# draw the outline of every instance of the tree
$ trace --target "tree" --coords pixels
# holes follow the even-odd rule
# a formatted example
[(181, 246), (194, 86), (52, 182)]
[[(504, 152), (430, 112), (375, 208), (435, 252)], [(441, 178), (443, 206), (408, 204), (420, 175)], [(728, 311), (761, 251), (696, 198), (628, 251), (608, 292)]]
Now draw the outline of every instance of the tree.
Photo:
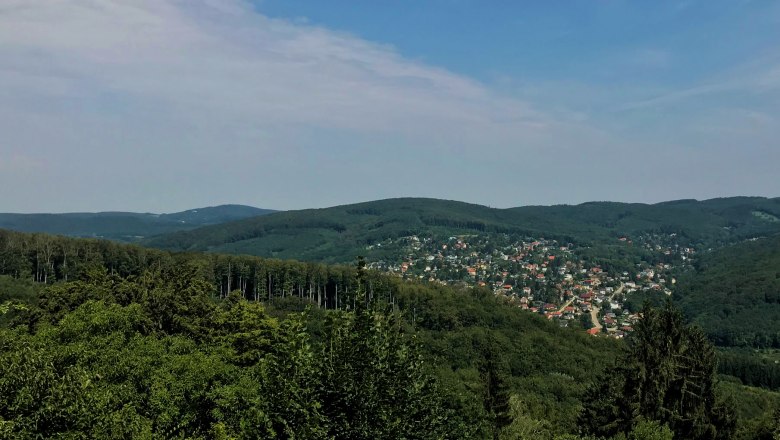
[(674, 434), (668, 426), (659, 423), (655, 421), (640, 420), (635, 426), (628, 437), (629, 440), (673, 440)]
[(620, 367), (610, 370), (611, 377), (604, 377), (586, 397), (581, 419), (589, 433), (599, 435), (622, 433), (628, 435), (641, 419), (668, 425), (678, 438), (693, 439), (726, 439), (731, 437), (735, 429), (734, 409), (716, 397), (715, 355), (713, 347), (698, 328), (685, 326), (680, 312), (669, 302), (661, 309), (654, 309), (647, 305), (643, 308), (642, 317), (629, 340), (629, 347), (623, 357)]
[(449, 407), (438, 385), (428, 370), (414, 337), (403, 333), (400, 316), (391, 312), (374, 310), (366, 295), (366, 275), (363, 262), (359, 258), (356, 275), (355, 311), (332, 310), (326, 318), (322, 347), (319, 380), (319, 394), (322, 404), (322, 412), (328, 422), (328, 438), (379, 439), (468, 438), (471, 431)]
[(778, 408), (775, 413), (775, 429), (773, 434), (774, 440), (780, 440), (780, 408)]
[(508, 368), (505, 360), (501, 353), (501, 349), (498, 343), (494, 337), (490, 337), (487, 342), (487, 346), (483, 350), (483, 361), (480, 370), (484, 385), (484, 402), (485, 410), (490, 420), (494, 439), (498, 440), (501, 432), (503, 428), (509, 425), (512, 421), (510, 414), (510, 398), (506, 381), (506, 372)]

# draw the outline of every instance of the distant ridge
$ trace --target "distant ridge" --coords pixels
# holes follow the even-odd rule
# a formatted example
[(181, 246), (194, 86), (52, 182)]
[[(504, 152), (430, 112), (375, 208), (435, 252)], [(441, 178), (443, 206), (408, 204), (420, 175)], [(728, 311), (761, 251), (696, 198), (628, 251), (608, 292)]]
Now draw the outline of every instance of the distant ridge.
[(250, 218), (162, 235), (142, 242), (146, 245), (170, 250), (189, 251), (208, 251), (327, 262), (349, 262), (358, 254), (379, 259), (389, 251), (383, 248), (366, 249), (384, 240), (417, 234), (509, 233), (568, 240), (597, 241), (626, 234), (649, 232), (680, 234), (693, 242), (716, 246), (763, 234), (780, 232), (780, 222), (769, 221), (773, 217), (780, 217), (780, 198), (735, 197), (706, 200), (681, 200), (654, 204), (607, 202), (591, 202), (578, 205), (534, 206), (500, 209), (462, 202), (424, 198), (397, 198), (317, 209), (278, 212), (267, 216)]
[(26, 214), (0, 213), (0, 228), (26, 232), (38, 232), (70, 236), (103, 238), (120, 241), (133, 242), (149, 236), (173, 232), (269, 214), (276, 211), (241, 205), (221, 205), (219, 206), (199, 208), (175, 213), (165, 214), (122, 212), (106, 212), (86, 213), (80, 212), (56, 214)]

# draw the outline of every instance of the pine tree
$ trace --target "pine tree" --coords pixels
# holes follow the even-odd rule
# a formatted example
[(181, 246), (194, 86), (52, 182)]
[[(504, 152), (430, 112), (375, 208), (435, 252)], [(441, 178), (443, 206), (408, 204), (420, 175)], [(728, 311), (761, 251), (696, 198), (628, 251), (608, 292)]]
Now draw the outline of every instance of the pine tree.
[[(629, 341), (629, 347), (621, 363), (621, 367), (613, 369), (586, 396), (581, 420), (588, 433), (599, 435), (629, 434), (640, 418), (665, 424), (675, 433), (675, 437), (696, 440), (730, 438), (735, 428), (734, 410), (717, 398), (715, 393), (716, 379), (716, 364), (714, 348), (699, 329), (685, 326), (681, 313), (668, 302), (663, 309), (653, 309), (647, 303), (642, 312), (642, 317)], [(616, 392), (615, 387), (604, 381), (617, 382), (622, 385), (622, 392)]]
[(506, 382), (506, 362), (501, 353), (500, 347), (495, 339), (490, 338), (487, 345), (484, 350), (484, 356), (480, 371), (483, 379), (484, 387), (484, 405), (492, 426), (493, 436), (495, 440), (499, 439), (501, 430), (512, 422), (510, 415), (510, 397), (507, 383)]

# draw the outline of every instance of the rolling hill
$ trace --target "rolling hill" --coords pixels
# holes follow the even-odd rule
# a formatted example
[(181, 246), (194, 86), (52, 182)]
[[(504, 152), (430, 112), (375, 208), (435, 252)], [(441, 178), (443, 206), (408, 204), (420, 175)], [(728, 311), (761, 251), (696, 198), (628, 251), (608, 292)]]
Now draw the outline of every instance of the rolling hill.
[(506, 209), (497, 209), (462, 202), (417, 198), (390, 199), (328, 208), (279, 212), (274, 214), (167, 234), (145, 240), (143, 244), (168, 250), (205, 251), (329, 262), (348, 262), (361, 253), (370, 258), (382, 258), (394, 250), (382, 247), (366, 250), (368, 246), (388, 239), (417, 234), (509, 233), (571, 241), (597, 243), (608, 237), (647, 232), (675, 233), (699, 247), (717, 247), (747, 238), (780, 232), (780, 198), (736, 197), (702, 201), (683, 200), (654, 204), (591, 202), (578, 205), (530, 206)]
[(233, 221), (245, 218), (267, 214), (275, 211), (240, 205), (223, 205), (212, 207), (194, 209), (176, 213), (164, 214), (121, 212), (44, 214), (22, 214), (0, 213), (0, 227), (23, 232), (39, 232), (78, 237), (95, 237), (130, 242), (137, 241), (145, 237), (220, 223)]
[[(0, 319), (0, 351), (8, 392), (3, 393), (2, 418), (19, 423), (5, 428), (50, 429), (40, 437), (51, 437), (54, 430), (102, 428), (111, 421), (119, 426), (145, 426), (198, 433), (198, 417), (211, 423), (211, 414), (228, 414), (232, 423), (257, 426), (249, 421), (258, 405), (286, 413), (286, 406), (265, 402), (278, 394), (298, 396), (282, 387), (318, 379), (330, 357), (321, 357), (333, 325), (351, 318), (342, 310), (364, 279), (378, 303), (390, 299), (399, 319), (393, 326), (371, 325), (371, 329), (398, 328), (419, 344), (419, 356), (412, 357), (441, 388), (448, 410), (471, 423), (471, 432), (482, 429), (489, 419), (482, 406), (487, 387), (485, 367), (493, 359), (502, 395), (515, 396), (512, 415), (548, 437), (579, 431), (578, 414), (593, 388), (624, 351), (621, 341), (593, 337), (508, 305), (489, 291), (404, 281), (372, 271), (361, 274), (356, 268), (213, 254), (170, 253), (100, 240), (84, 240), (0, 231), (0, 302), (13, 319)], [(728, 395), (739, 414), (737, 438), (764, 438), (753, 435), (774, 427), (772, 415), (780, 394), (767, 390), (743, 387), (735, 378), (718, 384), (719, 391)], [(47, 283), (33, 283), (28, 275), (37, 269), (38, 253), (33, 243), (39, 239), (52, 242), (51, 277)], [(265, 305), (250, 295), (245, 299), (233, 289), (254, 290), (246, 284), (246, 269), (262, 276)], [(347, 344), (334, 365), (376, 365), (355, 357), (374, 353)], [(286, 369), (258, 376), (257, 369), (277, 356), (303, 358), (306, 364), (282, 357)], [(314, 389), (330, 391), (352, 379), (335, 375), (335, 382), (325, 381)], [(367, 338), (359, 334), (349, 341), (378, 341), (384, 351), (393, 338)], [(52, 407), (67, 424), (34, 423), (49, 419)], [(225, 282), (232, 296), (216, 299)], [(266, 390), (256, 377), (273, 379)], [(219, 404), (220, 412), (197, 412)], [(29, 388), (43, 398), (28, 400)], [(368, 387), (349, 386), (363, 396)], [(466, 438), (493, 438), (484, 434), (469, 434)], [(383, 367), (396, 356), (381, 357)], [(305, 394), (305, 403), (320, 402)], [(104, 431), (83, 437), (105, 437)], [(135, 437), (120, 431), (120, 438)]]
[(704, 329), (716, 345), (761, 348), (780, 348), (780, 235), (747, 241), (718, 249), (700, 256), (694, 265), (694, 269), (680, 278), (675, 293), (675, 298), (687, 315)]

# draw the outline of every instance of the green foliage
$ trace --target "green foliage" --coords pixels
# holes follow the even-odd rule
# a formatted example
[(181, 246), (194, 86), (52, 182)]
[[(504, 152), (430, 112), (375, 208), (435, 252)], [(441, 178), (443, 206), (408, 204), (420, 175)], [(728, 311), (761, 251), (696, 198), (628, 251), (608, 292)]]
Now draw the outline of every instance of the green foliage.
[(627, 435), (637, 427), (640, 420), (656, 421), (668, 425), (678, 438), (695, 439), (728, 439), (733, 435), (735, 428), (735, 415), (732, 407), (720, 399), (716, 392), (715, 365), (714, 350), (701, 331), (696, 328), (684, 326), (681, 313), (668, 303), (663, 309), (654, 309), (646, 306), (630, 340), (628, 349), (620, 365), (611, 371), (611, 377), (605, 377), (600, 384), (593, 388), (586, 399), (581, 419), (586, 431), (598, 435), (615, 435), (622, 432)]
[(4, 275), (0, 275), (0, 327), (12, 321), (21, 313), (25, 312), (36, 303), (40, 289), (36, 284), (27, 279), (16, 279), (12, 277)]
[(492, 427), (494, 439), (498, 439), (503, 428), (512, 422), (509, 412), (509, 394), (507, 382), (507, 374), (508, 366), (506, 361), (502, 355), (498, 344), (494, 338), (489, 338), (487, 346), (483, 348), (483, 361), (480, 367), (480, 371), (484, 384), (484, 404), (486, 413), (490, 420)]
[(320, 367), (324, 414), (331, 423), (329, 435), (338, 438), (372, 439), (417, 438), (467, 438), (470, 427), (459, 420), (460, 416), (450, 410), (437, 384), (426, 370), (424, 359), (415, 342), (401, 332), (397, 316), (364, 310), (354, 314), (339, 312), (330, 315), (327, 321), (322, 356), (324, 362)]
[(471, 424), (450, 408), (412, 337), (402, 332), (401, 317), (364, 308), (359, 312), (329, 311), (325, 330), (315, 342), (305, 324), (311, 319), (305, 314), (291, 314), (280, 320), (267, 314), (263, 305), (245, 300), (237, 291), (218, 303), (210, 299), (213, 285), (198, 277), (197, 264), (176, 264), (124, 278), (100, 270), (88, 272), (81, 280), (55, 284), (43, 290), (40, 306), (20, 318), (26, 325), (0, 331), (0, 431), (6, 437), (83, 438), (399, 438), (467, 438)]
[(0, 302), (11, 301), (18, 303), (32, 304), (36, 301), (39, 291), (39, 286), (28, 279), (19, 279), (6, 275), (0, 275)]
[(12, 214), (0, 213), (0, 228), (29, 232), (37, 232), (82, 237), (100, 237), (114, 240), (130, 242), (137, 241), (141, 238), (155, 235), (196, 228), (201, 226), (233, 221), (240, 219), (267, 214), (274, 211), (238, 205), (223, 205), (221, 206), (204, 208), (169, 214), (128, 213), (120, 212), (49, 214)]
[(546, 420), (535, 419), (529, 416), (527, 406), (517, 395), (513, 395), (509, 401), (509, 410), (511, 423), (501, 429), (499, 438), (503, 440), (574, 440), (581, 439), (581, 437), (563, 434), (558, 433), (553, 424)]
[(674, 436), (672, 431), (665, 425), (661, 425), (656, 421), (640, 420), (634, 427), (628, 437), (629, 440), (673, 440)]
[(719, 373), (737, 378), (742, 384), (760, 387), (772, 390), (780, 390), (780, 353), (776, 350), (763, 350), (739, 348), (728, 348), (718, 350), (718, 369)]
[[(510, 394), (521, 395), (530, 417), (537, 420), (546, 420), (560, 427), (559, 432), (575, 432), (577, 428), (576, 415), (588, 383), (595, 379), (609, 361), (619, 354), (619, 343), (611, 339), (595, 338), (576, 330), (561, 328), (542, 317), (522, 311), (505, 303), (491, 292), (480, 289), (458, 292), (446, 287), (405, 283), (398, 286), (397, 304), (415, 324), (420, 343), (442, 368), (438, 374), (450, 383), (460, 397), (455, 399), (465, 413), (482, 413), (481, 436), (493, 437), (493, 422), (489, 412), (484, 409), (484, 397), (489, 394), (485, 373), (486, 354), (497, 351), (500, 355), (496, 366), (507, 386)], [(474, 408), (475, 402), (481, 408)]]
[(764, 389), (741, 386), (737, 381), (729, 381), (725, 377), (719, 387), (720, 394), (733, 403), (736, 410), (739, 421), (736, 432), (733, 438), (739, 440), (771, 440), (773, 431), (777, 422), (777, 409), (780, 409), (780, 393), (771, 392)]
[(694, 271), (680, 278), (675, 297), (686, 315), (702, 327), (717, 345), (762, 348), (780, 348), (780, 235), (723, 248), (702, 256), (696, 264)]
[(12, 311), (25, 311), (29, 309), (24, 304), (20, 304), (9, 301), (0, 304), (0, 316), (5, 315)]
[[(14, 310), (12, 327), (0, 326), (0, 437), (91, 438), (489, 438), (512, 438), (574, 439), (578, 428), (576, 413), (597, 394), (605, 398), (595, 420), (606, 424), (627, 411), (627, 425), (616, 430), (625, 437), (637, 426), (636, 406), (616, 404), (628, 377), (645, 390), (654, 390), (639, 379), (667, 370), (692, 377), (708, 375), (709, 351), (672, 349), (679, 361), (674, 368), (639, 371), (635, 362), (625, 362), (624, 370), (607, 370), (601, 393), (587, 393), (588, 387), (620, 353), (621, 342), (562, 328), (539, 316), (525, 313), (484, 289), (460, 289), (403, 281), (359, 268), (208, 254), (176, 254), (98, 241), (0, 232), (0, 287), (8, 285), (12, 304), (24, 304), (27, 310)], [(740, 432), (771, 432), (774, 393), (757, 395), (731, 382), (726, 385), (741, 415), (750, 421), (740, 425)], [(683, 330), (674, 340), (689, 348), (702, 342)], [(673, 407), (684, 414), (698, 414), (710, 404)], [(683, 389), (709, 397), (709, 392), (692, 379)], [(681, 421), (660, 419), (676, 430)], [(663, 396), (682, 388), (668, 385)], [(664, 353), (656, 345), (650, 353)]]
[[(780, 231), (780, 223), (767, 221), (751, 213), (760, 212), (780, 216), (780, 199), (736, 197), (703, 201), (683, 200), (652, 205), (597, 202), (578, 205), (532, 206), (507, 209), (496, 209), (454, 201), (408, 198), (383, 200), (323, 209), (281, 212), (270, 215), (164, 235), (146, 241), (150, 246), (173, 250), (197, 250), (338, 263), (351, 262), (355, 255), (364, 254), (373, 260), (397, 255), (397, 249), (377, 248), (367, 251), (366, 246), (390, 239), (416, 234), (511, 233), (590, 243), (608, 241), (620, 235), (649, 232), (674, 233), (704, 248), (726, 244), (756, 235)], [(630, 261), (635, 253), (630, 252), (620, 257)], [(607, 265), (618, 260), (604, 258)], [(622, 252), (614, 247), (611, 252)], [(600, 251), (594, 255), (606, 256)]]

